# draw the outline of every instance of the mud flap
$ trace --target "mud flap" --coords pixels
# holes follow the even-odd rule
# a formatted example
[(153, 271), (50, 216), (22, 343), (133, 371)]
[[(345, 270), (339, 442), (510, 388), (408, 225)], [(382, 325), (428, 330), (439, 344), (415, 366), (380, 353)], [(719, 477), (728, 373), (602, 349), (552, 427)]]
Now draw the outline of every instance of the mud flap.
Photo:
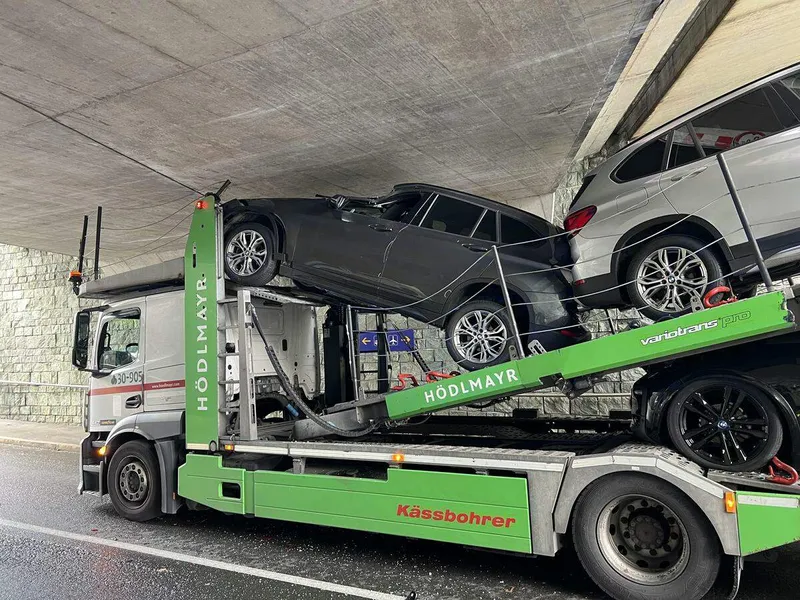
[(95, 455), (95, 447), (93, 443), (93, 436), (89, 435), (82, 440), (80, 454), (80, 480), (78, 488), (79, 494), (89, 494), (101, 497), (106, 493), (105, 484), (105, 462), (97, 459)]

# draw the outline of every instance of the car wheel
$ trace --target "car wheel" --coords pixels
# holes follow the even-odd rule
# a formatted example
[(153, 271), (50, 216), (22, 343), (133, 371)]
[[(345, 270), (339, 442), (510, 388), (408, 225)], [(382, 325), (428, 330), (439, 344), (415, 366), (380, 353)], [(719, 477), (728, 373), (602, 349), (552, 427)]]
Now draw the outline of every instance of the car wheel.
[(462, 369), (474, 370), (504, 362), (510, 360), (509, 345), (512, 328), (504, 306), (490, 300), (478, 300), (466, 304), (452, 315), (446, 325), (446, 345), (451, 356)]
[(242, 223), (232, 228), (225, 236), (224, 249), (224, 264), (226, 275), (233, 281), (244, 285), (255, 286), (265, 285), (273, 279), (277, 271), (277, 262), (275, 258), (275, 246), (273, 233), (268, 227), (259, 223)]
[(595, 481), (581, 495), (576, 503), (572, 521), (574, 548), (583, 567), (596, 584), (612, 598), (619, 600), (699, 600), (711, 589), (718, 574), (721, 562), (721, 551), (717, 536), (706, 518), (696, 505), (678, 489), (662, 480), (642, 474), (613, 474)]
[(757, 294), (758, 288), (758, 284), (751, 284), (753, 285), (734, 286), (734, 292), (738, 299), (745, 299), (753, 297)]
[(683, 235), (669, 235), (656, 238), (643, 245), (633, 257), (628, 267), (625, 279), (631, 303), (645, 316), (654, 320), (677, 316), (691, 311), (691, 302), (693, 297), (700, 299), (710, 289), (724, 283), (722, 265), (712, 250), (697, 239)]
[(667, 427), (670, 439), (677, 450), (700, 465), (709, 468), (740, 472), (757, 470), (766, 465), (777, 453), (783, 441), (783, 428), (777, 409), (765, 392), (749, 382), (733, 377), (709, 377), (690, 383), (676, 394), (667, 411)]
[(108, 473), (108, 487), (110, 499), (115, 510), (120, 516), (133, 521), (146, 521), (161, 515), (160, 502), (161, 495), (160, 480), (160, 472), (157, 459), (151, 445), (142, 440), (134, 440), (122, 444), (114, 453), (110, 461)]

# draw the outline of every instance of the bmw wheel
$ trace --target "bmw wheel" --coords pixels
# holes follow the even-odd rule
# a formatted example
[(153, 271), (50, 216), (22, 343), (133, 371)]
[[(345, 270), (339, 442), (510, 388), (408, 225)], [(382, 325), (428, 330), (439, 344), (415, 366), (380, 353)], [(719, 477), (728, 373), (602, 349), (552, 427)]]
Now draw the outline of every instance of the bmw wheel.
[(509, 361), (509, 345), (512, 328), (504, 306), (489, 300), (477, 300), (466, 304), (451, 316), (446, 325), (446, 345), (451, 356), (462, 369), (473, 370)]
[(697, 239), (683, 235), (667, 235), (658, 237), (643, 245), (629, 263), (625, 279), (631, 303), (645, 316), (654, 320), (677, 316), (690, 312), (693, 298), (701, 300), (708, 290), (724, 283), (722, 264), (711, 249)]
[(690, 459), (704, 467), (739, 472), (757, 470), (766, 465), (777, 453), (783, 441), (783, 428), (777, 409), (764, 391), (749, 382), (734, 376), (703, 378), (690, 383), (678, 392), (670, 404), (667, 413), (667, 425), (669, 436), (676, 449)]
[(224, 249), (224, 263), (226, 275), (233, 281), (244, 285), (257, 286), (265, 285), (274, 278), (277, 271), (277, 262), (275, 258), (275, 247), (273, 233), (268, 227), (259, 223), (250, 222), (234, 226), (225, 236)]

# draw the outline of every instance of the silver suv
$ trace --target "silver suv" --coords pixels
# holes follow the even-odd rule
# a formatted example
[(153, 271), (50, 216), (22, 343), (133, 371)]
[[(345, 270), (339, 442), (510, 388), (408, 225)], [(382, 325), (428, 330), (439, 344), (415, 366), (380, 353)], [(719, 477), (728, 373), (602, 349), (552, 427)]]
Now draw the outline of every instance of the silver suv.
[(746, 213), (771, 273), (784, 276), (800, 271), (800, 85), (800, 65), (796, 65), (730, 93), (675, 120), (624, 148), (586, 176), (563, 225), (571, 237), (575, 297), (586, 307), (636, 306), (647, 317), (658, 319), (690, 311), (692, 297), (702, 298), (711, 288), (728, 283), (741, 296), (752, 294), (759, 277), (754, 258), (714, 154), (723, 151)]

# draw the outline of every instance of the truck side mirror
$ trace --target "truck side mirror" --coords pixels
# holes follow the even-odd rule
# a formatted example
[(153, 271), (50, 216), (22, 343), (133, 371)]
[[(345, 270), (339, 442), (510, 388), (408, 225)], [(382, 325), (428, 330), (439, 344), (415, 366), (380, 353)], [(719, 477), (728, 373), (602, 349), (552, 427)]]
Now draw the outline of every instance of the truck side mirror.
[(89, 355), (89, 340), (90, 334), (91, 316), (89, 312), (78, 312), (75, 317), (74, 338), (73, 342), (72, 365), (81, 370), (87, 370)]

